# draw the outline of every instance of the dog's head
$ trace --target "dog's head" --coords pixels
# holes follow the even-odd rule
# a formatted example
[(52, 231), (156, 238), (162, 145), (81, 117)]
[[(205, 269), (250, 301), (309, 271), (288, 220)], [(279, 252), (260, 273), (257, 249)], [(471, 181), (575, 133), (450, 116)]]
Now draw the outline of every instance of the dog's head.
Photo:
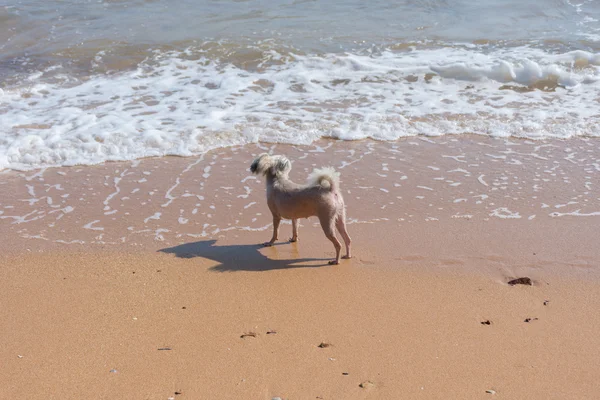
[(279, 177), (286, 177), (291, 169), (291, 162), (286, 157), (279, 155), (272, 156), (266, 153), (262, 153), (252, 163), (250, 167), (251, 172), (255, 174), (262, 174), (266, 176)]

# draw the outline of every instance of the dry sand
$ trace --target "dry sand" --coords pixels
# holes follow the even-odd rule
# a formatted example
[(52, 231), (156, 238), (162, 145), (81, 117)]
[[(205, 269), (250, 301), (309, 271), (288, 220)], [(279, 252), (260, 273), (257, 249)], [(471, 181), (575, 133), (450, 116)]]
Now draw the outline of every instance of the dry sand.
[[(274, 150), (295, 159), (292, 178), (302, 180), (313, 165), (334, 164), (341, 172), (356, 257), (337, 266), (325, 265), (334, 252), (313, 219), (302, 223), (299, 243), (263, 248), (257, 245), (270, 237), (263, 182), (248, 177), (247, 167), (253, 155), (264, 150), (255, 146), (225, 150), (192, 159), (175, 158), (4, 174), (1, 199), (0, 316), (0, 398), (53, 399), (273, 399), (413, 399), (587, 399), (597, 397), (600, 378), (600, 302), (599, 197), (597, 171), (600, 155), (598, 140), (539, 143), (465, 138), (428, 141), (414, 139), (391, 144), (369, 142), (351, 143), (322, 142), (313, 147), (276, 146)], [(506, 281), (523, 275), (533, 278), (533, 286), (509, 286)], [(290, 234), (290, 225), (282, 225), (281, 239)]]

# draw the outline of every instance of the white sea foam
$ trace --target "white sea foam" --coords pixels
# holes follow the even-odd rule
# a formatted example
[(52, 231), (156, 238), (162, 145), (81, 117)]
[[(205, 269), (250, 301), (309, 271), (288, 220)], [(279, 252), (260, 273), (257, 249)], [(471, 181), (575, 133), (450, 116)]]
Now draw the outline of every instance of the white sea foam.
[(94, 226), (93, 225), (101, 221), (99, 220), (94, 220), (83, 226), (84, 229), (95, 230), (99, 231), (103, 231), (104, 229), (104, 227), (100, 227)]
[(581, 212), (581, 208), (572, 212), (567, 212), (563, 213), (557, 212), (553, 212), (549, 214), (552, 217), (557, 217), (570, 216), (581, 217), (600, 216), (600, 211), (588, 212)]
[(151, 220), (159, 220), (162, 214), (161, 212), (157, 212), (151, 216), (148, 217), (144, 219), (144, 224), (146, 224)]
[(514, 136), (533, 138), (588, 136), (600, 136), (597, 120), (597, 103), (600, 96), (600, 55), (581, 51), (557, 54), (530, 47), (509, 47), (487, 52), (471, 45), (401, 52), (385, 51), (377, 55), (337, 54), (311, 55), (280, 54), (277, 62), (255, 69), (241, 69), (230, 63), (204, 57), (192, 49), (182, 53), (158, 53), (134, 71), (110, 75), (99, 75), (78, 83), (47, 83), (43, 70), (0, 92), (0, 168), (27, 169), (61, 165), (94, 164), (109, 160), (128, 160), (151, 156), (199, 154), (214, 148), (260, 141), (302, 144), (308, 144), (319, 138), (394, 140), (402, 136), (474, 133), (503, 137)]
[(495, 217), (497, 217), (503, 219), (518, 219), (522, 218), (519, 212), (514, 212), (505, 207), (501, 207), (501, 208), (494, 209), (489, 215)]

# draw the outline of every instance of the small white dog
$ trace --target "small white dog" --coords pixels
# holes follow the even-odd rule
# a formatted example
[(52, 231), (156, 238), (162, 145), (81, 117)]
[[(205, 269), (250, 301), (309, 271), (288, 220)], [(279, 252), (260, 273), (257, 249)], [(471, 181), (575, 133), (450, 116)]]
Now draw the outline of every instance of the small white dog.
[(293, 234), (290, 242), (298, 241), (298, 218), (318, 217), (325, 235), (334, 245), (337, 257), (328, 264), (339, 264), (341, 245), (335, 234), (336, 226), (342, 237), (346, 247), (346, 254), (343, 258), (347, 259), (351, 258), (351, 239), (346, 230), (345, 217), (345, 206), (339, 184), (339, 173), (330, 167), (314, 170), (309, 176), (307, 185), (296, 184), (289, 179), (288, 175), (291, 169), (291, 163), (286, 157), (279, 155), (273, 156), (263, 153), (252, 162), (250, 169), (253, 174), (263, 174), (266, 178), (267, 204), (273, 215), (273, 236), (269, 242), (263, 244), (270, 247), (278, 238), (278, 229), (282, 218), (292, 220)]

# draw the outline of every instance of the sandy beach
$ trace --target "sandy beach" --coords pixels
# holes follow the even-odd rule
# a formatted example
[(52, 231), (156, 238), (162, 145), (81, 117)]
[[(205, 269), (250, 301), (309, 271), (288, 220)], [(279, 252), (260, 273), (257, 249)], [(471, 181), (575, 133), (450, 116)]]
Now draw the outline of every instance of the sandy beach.
[[(2, 255), (0, 259), (0, 359), (0, 398), (52, 399), (111, 398), (136, 399), (378, 399), (409, 398), (438, 399), (587, 399), (597, 397), (600, 359), (600, 250), (596, 244), (600, 229), (600, 201), (597, 176), (600, 157), (599, 140), (537, 141), (447, 137), (438, 139), (414, 138), (391, 143), (319, 141), (313, 146), (251, 145), (210, 152), (201, 157), (149, 159), (92, 166), (3, 173), (0, 221)], [(264, 151), (285, 154), (294, 161), (291, 178), (302, 182), (313, 167), (333, 164), (341, 173), (355, 258), (329, 267), (334, 248), (324, 237), (316, 219), (301, 221), (299, 243), (281, 242), (269, 249), (258, 245), (270, 237), (270, 215), (264, 200), (264, 181), (247, 172), (252, 157)], [(529, 276), (533, 285), (508, 285), (509, 280)], [(280, 239), (291, 235), (291, 225), (283, 224)]]
[[(429, 1), (50, 0), (5, 2), (0, 11), (0, 400), (96, 399), (155, 400), (287, 400), (434, 399), (587, 400), (600, 398), (600, 20), (600, 1)], [(266, 203), (265, 179), (248, 171), (257, 154), (283, 154), (292, 161), (291, 180), (302, 184), (315, 168), (332, 166), (340, 173), (353, 257), (329, 266), (336, 254), (315, 217), (300, 221), (299, 241), (291, 244), (292, 221), (283, 221), (276, 245), (262, 247), (272, 236), (272, 216)]]

